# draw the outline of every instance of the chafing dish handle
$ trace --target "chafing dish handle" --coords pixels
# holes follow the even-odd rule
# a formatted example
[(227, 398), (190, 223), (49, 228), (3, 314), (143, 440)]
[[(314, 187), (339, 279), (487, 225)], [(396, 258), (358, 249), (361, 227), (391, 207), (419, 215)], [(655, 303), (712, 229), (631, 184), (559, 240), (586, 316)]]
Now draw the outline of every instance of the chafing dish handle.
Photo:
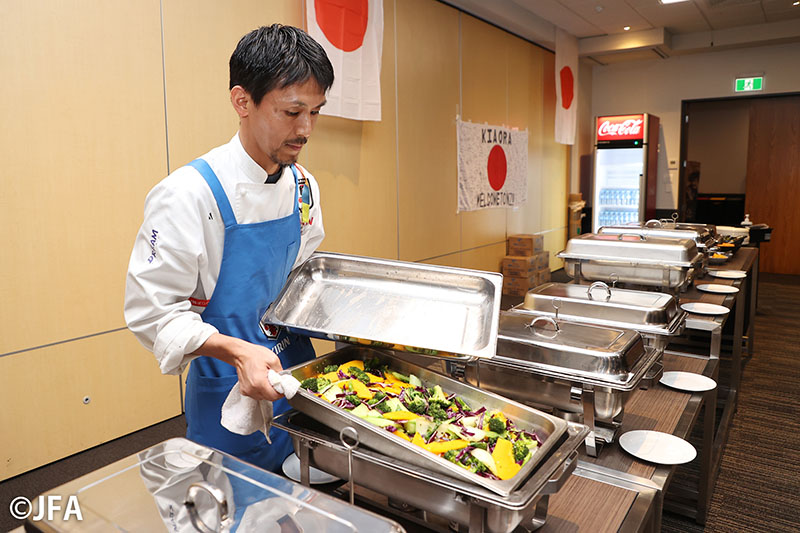
[(578, 450), (574, 450), (552, 475), (545, 484), (541, 493), (543, 495), (551, 495), (557, 493), (563, 486), (566, 481), (575, 469), (577, 465)]
[(656, 228), (660, 228), (662, 227), (662, 223), (660, 220), (656, 219), (651, 219), (647, 221), (646, 221), (644, 225), (645, 228), (655, 227)]
[(636, 233), (621, 233), (617, 235), (618, 240), (623, 240), (623, 237), (626, 236), (638, 237), (641, 241), (646, 241), (647, 239), (645, 235), (644, 234)]
[(526, 324), (528, 328), (534, 331), (534, 334), (542, 336), (549, 338), (553, 338), (555, 337), (550, 337), (546, 335), (543, 335), (535, 331), (535, 324), (540, 321), (544, 321), (550, 323), (554, 326), (556, 335), (560, 330), (557, 322), (552, 318), (548, 316), (542, 316), (535, 318), (530, 324)]
[[(184, 504), (187, 508), (192, 525), (199, 531), (203, 533), (214, 533), (220, 530), (228, 523), (230, 518), (227, 500), (224, 492), (219, 488), (205, 481), (201, 481), (191, 484), (187, 491)], [(213, 499), (216, 502), (218, 523), (217, 529), (213, 529), (209, 527), (204, 523), (197, 510), (195, 502), (197, 495), (202, 491), (207, 492)]]
[(605, 301), (609, 301), (612, 295), (610, 287), (605, 283), (601, 281), (597, 281), (592, 283), (587, 290), (588, 299), (593, 300), (592, 294), (592, 290), (596, 288), (601, 288), (606, 290), (607, 294)]
[(655, 363), (652, 366), (645, 374), (642, 378), (639, 387), (644, 389), (652, 386), (659, 382), (663, 374), (664, 369), (663, 365), (663, 361), (660, 360)]

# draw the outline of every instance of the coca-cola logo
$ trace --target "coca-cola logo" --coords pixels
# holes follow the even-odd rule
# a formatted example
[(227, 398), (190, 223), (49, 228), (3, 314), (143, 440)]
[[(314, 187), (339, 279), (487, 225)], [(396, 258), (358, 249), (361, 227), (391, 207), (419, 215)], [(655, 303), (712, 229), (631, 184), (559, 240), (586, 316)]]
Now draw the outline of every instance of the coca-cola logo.
[(619, 136), (640, 135), (643, 122), (641, 119), (629, 119), (619, 123), (612, 123), (609, 121), (604, 121), (600, 126), (598, 130), (598, 135), (605, 136)]

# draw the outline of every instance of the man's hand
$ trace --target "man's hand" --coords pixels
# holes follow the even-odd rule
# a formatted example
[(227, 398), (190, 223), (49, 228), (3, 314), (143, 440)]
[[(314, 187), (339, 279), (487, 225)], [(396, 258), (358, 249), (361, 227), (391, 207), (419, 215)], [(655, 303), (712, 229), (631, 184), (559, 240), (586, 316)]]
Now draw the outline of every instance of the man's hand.
[(274, 401), (282, 397), (271, 385), (268, 378), (269, 369), (279, 372), (283, 369), (279, 359), (270, 349), (240, 339), (216, 333), (211, 336), (194, 354), (200, 355), (211, 356), (232, 365), (236, 368), (240, 385), (240, 390), (243, 395), (259, 400)]

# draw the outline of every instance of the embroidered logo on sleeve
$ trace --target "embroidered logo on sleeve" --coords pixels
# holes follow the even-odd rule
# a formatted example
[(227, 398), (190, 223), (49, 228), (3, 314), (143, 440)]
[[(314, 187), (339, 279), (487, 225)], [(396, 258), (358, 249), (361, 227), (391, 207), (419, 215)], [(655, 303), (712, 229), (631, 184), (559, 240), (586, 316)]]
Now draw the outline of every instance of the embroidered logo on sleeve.
[(157, 250), (158, 230), (153, 229), (150, 237), (149, 242), (151, 253), (147, 260), (148, 263), (152, 263), (157, 255)]

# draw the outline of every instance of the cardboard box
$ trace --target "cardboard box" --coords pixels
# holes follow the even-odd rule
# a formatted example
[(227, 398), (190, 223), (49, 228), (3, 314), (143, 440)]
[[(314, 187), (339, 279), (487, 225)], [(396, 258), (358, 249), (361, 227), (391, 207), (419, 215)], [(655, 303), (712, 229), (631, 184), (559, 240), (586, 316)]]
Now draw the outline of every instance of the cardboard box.
[(508, 255), (516, 255), (520, 256), (531, 255), (536, 252), (543, 250), (543, 236), (539, 234), (520, 234), (518, 235), (513, 235), (508, 237)]
[(533, 287), (537, 286), (537, 280), (538, 278), (537, 271), (534, 271), (532, 276), (528, 277), (513, 277), (504, 275), (503, 282), (502, 293), (506, 295), (523, 296)]
[(537, 270), (536, 274), (537, 282), (537, 286), (549, 282), (551, 279), (551, 271), (548, 267), (541, 269)]
[[(536, 256), (532, 255), (506, 255), (502, 261), (502, 271), (504, 275), (519, 277), (529, 276), (528, 271), (533, 271), (537, 270), (536, 261)], [(513, 274), (510, 272), (521, 272), (518, 274)]]
[(535, 253), (534, 258), (535, 256), (535, 266), (537, 270), (545, 268), (549, 268), (550, 255), (548, 251), (541, 251)]

